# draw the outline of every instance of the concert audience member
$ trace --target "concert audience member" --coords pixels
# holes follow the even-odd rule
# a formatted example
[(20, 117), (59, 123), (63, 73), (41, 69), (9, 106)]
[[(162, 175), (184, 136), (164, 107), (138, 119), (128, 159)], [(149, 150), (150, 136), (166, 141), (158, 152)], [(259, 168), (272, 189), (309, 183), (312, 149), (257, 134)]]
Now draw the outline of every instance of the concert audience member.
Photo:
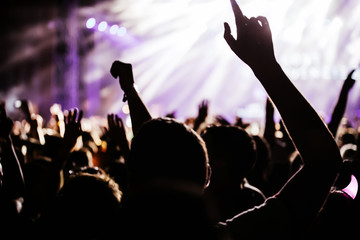
[(209, 159), (212, 167), (211, 182), (205, 192), (206, 196), (212, 200), (216, 206), (218, 217), (217, 221), (223, 221), (243, 211), (261, 204), (265, 201), (265, 196), (260, 190), (249, 183), (246, 177), (252, 169), (257, 159), (256, 143), (252, 136), (243, 129), (237, 126), (225, 125), (215, 126), (217, 125), (210, 125), (200, 135), (204, 139), (208, 151)]
[(271, 100), (278, 110), (289, 134), (304, 163), (303, 167), (292, 176), (276, 194), (268, 198), (264, 204), (247, 211), (243, 212), (224, 222), (219, 224), (219, 230), (222, 231), (233, 239), (258, 239), (263, 238), (292, 239), (300, 239), (304, 237), (312, 222), (324, 203), (336, 178), (342, 160), (335, 140), (322, 119), (288, 78), (277, 61), (274, 52), (270, 27), (266, 18), (261, 16), (249, 18), (245, 17), (235, 0), (230, 0), (234, 12), (237, 34), (236, 40), (232, 34), (228, 23), (224, 24), (225, 29), (224, 38), (234, 53), (245, 63), (250, 67), (267, 92)]

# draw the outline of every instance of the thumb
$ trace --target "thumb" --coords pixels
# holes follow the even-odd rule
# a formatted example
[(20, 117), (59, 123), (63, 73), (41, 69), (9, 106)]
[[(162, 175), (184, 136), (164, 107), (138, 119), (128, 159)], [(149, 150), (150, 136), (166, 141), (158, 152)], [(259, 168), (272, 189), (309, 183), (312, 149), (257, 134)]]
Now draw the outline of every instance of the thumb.
[(232, 49), (233, 49), (236, 43), (236, 41), (234, 37), (232, 36), (230, 27), (228, 23), (226, 22), (224, 22), (224, 38), (230, 47)]
[(351, 70), (348, 74), (347, 79), (351, 79), (353, 74), (354, 73), (356, 69)]

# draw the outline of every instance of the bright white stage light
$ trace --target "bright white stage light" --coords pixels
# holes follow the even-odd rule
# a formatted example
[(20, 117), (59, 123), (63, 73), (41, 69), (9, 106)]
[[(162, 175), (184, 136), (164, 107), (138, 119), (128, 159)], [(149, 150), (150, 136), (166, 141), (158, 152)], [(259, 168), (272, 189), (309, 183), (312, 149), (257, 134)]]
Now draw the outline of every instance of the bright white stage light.
[(89, 29), (93, 28), (95, 26), (96, 22), (95, 18), (89, 18), (86, 23), (86, 27)]
[(100, 22), (98, 26), (98, 30), (102, 32), (106, 30), (108, 26), (108, 23), (105, 21), (101, 21), (103, 22)]
[[(259, 112), (262, 105), (265, 111), (266, 94), (260, 97), (257, 93), (264, 90), (249, 68), (232, 53), (223, 38), (223, 23), (228, 21), (235, 36), (236, 30), (230, 0), (115, 0), (97, 5), (96, 9), (106, 9), (107, 19), (122, 24), (118, 31), (118, 44), (110, 38), (108, 44), (102, 39), (94, 45), (103, 47), (100, 52), (105, 59), (117, 59), (132, 63), (135, 80), (141, 91), (141, 95), (147, 106), (159, 104), (163, 115), (176, 109), (178, 117), (194, 116), (197, 112), (197, 106), (205, 98), (209, 100), (210, 112), (224, 115), (229, 119), (234, 119), (239, 109), (246, 109), (252, 106), (257, 107), (248, 111), (263, 117)], [(358, 66), (360, 59), (360, 30), (359, 19), (360, 5), (358, 0), (339, 1), (307, 0), (300, 1), (290, 0), (237, 0), (244, 14), (250, 17), (262, 15), (267, 17), (272, 31), (275, 52), (278, 60), (287, 74), (316, 110), (327, 115), (331, 113), (343, 83), (349, 71)], [(358, 106), (360, 95), (360, 85), (355, 84), (354, 88), (349, 96), (348, 105), (345, 114), (351, 115)], [(112, 101), (101, 104), (103, 109), (113, 109), (116, 105), (120, 113), (122, 96), (118, 96), (119, 103)]]
[(118, 32), (119, 26), (117, 25), (112, 25), (110, 28), (109, 32), (111, 32), (109, 33), (113, 35), (116, 34)]
[(118, 36), (122, 36), (126, 35), (127, 31), (128, 30), (124, 27), (120, 27), (119, 29), (118, 27), (117, 34), (118, 32)]

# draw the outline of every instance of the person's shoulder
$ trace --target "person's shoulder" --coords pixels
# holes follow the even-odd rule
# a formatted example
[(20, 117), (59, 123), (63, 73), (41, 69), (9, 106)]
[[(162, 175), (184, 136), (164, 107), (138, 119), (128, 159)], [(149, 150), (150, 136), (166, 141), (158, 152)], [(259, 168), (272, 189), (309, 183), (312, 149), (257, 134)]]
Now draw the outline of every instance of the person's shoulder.
[(251, 238), (255, 236), (260, 238), (260, 235), (265, 234), (264, 236), (274, 236), (274, 237), (278, 234), (282, 235), (287, 233), (291, 228), (292, 223), (291, 218), (290, 213), (286, 207), (286, 205), (282, 203), (282, 200), (275, 195), (266, 199), (263, 204), (259, 205), (235, 215), (234, 217), (223, 222), (217, 223), (216, 228), (220, 235), (229, 235), (236, 239), (244, 239)]

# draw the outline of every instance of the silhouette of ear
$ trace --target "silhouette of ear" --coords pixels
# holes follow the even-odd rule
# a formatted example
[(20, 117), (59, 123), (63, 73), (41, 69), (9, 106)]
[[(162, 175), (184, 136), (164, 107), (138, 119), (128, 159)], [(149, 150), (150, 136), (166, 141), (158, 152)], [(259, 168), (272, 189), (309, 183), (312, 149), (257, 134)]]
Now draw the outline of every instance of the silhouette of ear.
[(211, 167), (209, 163), (207, 163), (206, 172), (206, 177), (205, 181), (204, 188), (205, 189), (209, 186), (212, 172)]

